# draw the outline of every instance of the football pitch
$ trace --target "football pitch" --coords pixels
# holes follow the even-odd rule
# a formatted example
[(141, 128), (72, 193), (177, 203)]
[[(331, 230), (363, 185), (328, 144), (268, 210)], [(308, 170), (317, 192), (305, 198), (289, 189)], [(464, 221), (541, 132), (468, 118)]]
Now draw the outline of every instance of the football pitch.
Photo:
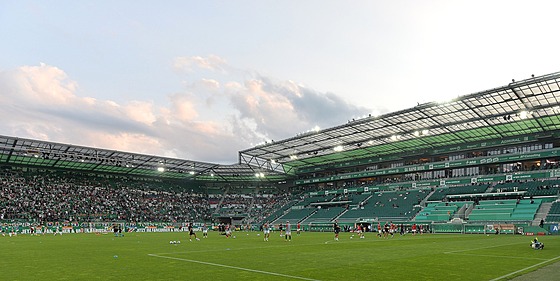
[[(534, 250), (529, 247), (531, 236), (495, 235), (459, 235), (451, 234), (397, 235), (393, 238), (379, 238), (373, 233), (367, 233), (365, 240), (349, 233), (340, 233), (340, 241), (334, 241), (332, 233), (302, 233), (299, 237), (294, 232), (292, 242), (287, 242), (276, 232), (271, 234), (270, 241), (263, 241), (263, 235), (257, 232), (235, 232), (236, 238), (227, 238), (212, 231), (206, 240), (198, 233), (200, 241), (189, 241), (188, 232), (168, 233), (126, 233), (124, 237), (115, 237), (111, 234), (74, 234), (35, 236), (24, 235), (0, 237), (1, 280), (375, 280), (507, 280), (553, 263), (560, 262), (560, 236), (549, 236), (539, 237), (540, 241), (545, 243), (545, 250)], [(558, 276), (550, 276), (542, 280), (557, 280)], [(180, 241), (180, 244), (170, 244), (170, 241)]]

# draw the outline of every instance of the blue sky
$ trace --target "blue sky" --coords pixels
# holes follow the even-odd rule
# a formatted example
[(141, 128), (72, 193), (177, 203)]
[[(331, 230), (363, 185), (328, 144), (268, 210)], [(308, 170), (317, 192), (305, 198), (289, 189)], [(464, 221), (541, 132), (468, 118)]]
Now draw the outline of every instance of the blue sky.
[(229, 164), (237, 161), (237, 152), (267, 140), (288, 138), (317, 126), (324, 128), (339, 125), (350, 119), (370, 114), (381, 114), (414, 106), (418, 102), (442, 101), (508, 84), (512, 78), (519, 79), (560, 71), (556, 15), (560, 5), (557, 1), (233, 1), (0, 1), (0, 100), (2, 104), (0, 134), (150, 154)]

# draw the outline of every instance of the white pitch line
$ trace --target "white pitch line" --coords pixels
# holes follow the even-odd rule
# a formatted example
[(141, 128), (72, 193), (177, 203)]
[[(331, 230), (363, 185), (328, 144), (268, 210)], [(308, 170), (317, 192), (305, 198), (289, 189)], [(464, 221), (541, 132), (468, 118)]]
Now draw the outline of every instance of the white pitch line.
[(466, 256), (485, 257), (505, 258), (520, 259), (529, 260), (531, 259), (536, 260), (540, 260), (547, 261), (547, 259), (539, 258), (522, 257), (512, 256), (508, 256), (490, 255), (470, 254), (460, 253), (445, 253), (447, 254), (462, 255)]
[(308, 278), (297, 276), (288, 275), (279, 273), (263, 271), (259, 270), (252, 269), (239, 267), (220, 264), (208, 262), (179, 258), (163, 256), (151, 254), (148, 254), (148, 256), (163, 258), (182, 261), (202, 264), (233, 269), (252, 272), (277, 276), (290, 278), (295, 279), (314, 281), (319, 281), (321, 280)]
[(495, 248), (505, 246), (521, 244), (524, 244), (524, 242), (519, 242), (515, 243), (505, 244), (490, 246), (487, 247), (473, 248), (463, 250), (459, 250), (455, 251), (444, 252), (444, 254), (448, 254), (455, 253), (471, 251), (479, 250), (484, 249)]
[(488, 280), (491, 281), (496, 281), (510, 276), (524, 271), (541, 265), (552, 261), (557, 259), (560, 258), (560, 256), (557, 256), (557, 257), (550, 259), (534, 265), (518, 270), (502, 276), (498, 277), (494, 279)]

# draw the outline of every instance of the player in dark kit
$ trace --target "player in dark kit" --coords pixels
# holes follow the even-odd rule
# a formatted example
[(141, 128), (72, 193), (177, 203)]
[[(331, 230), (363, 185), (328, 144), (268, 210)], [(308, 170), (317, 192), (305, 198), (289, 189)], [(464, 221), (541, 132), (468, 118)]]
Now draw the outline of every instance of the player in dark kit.
[(194, 231), (193, 227), (193, 223), (191, 223), (188, 225), (189, 235), (189, 241), (192, 241), (192, 238), (193, 234), (196, 240), (200, 240), (201, 239), (197, 238), (196, 233)]
[(339, 239), (339, 234), (341, 229), (339, 225), (337, 220), (335, 220), (333, 227), (333, 228), (335, 235), (335, 240), (338, 241)]
[(119, 236), (119, 225), (117, 224), (113, 224), (112, 229), (113, 227), (114, 236), (117, 237)]
[(383, 231), (383, 237), (386, 238), (388, 237), (389, 231), (389, 224), (387, 222), (384, 224)]

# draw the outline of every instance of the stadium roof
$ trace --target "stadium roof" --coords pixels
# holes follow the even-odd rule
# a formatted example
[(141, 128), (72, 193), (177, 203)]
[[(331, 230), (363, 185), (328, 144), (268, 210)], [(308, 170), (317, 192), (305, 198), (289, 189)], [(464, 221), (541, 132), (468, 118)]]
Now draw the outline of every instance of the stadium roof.
[(261, 166), (267, 161), (281, 167), (285, 172), (293, 173), (295, 169), (378, 156), (411, 152), (419, 149), (436, 147), (552, 131), (560, 129), (560, 72), (511, 83), (505, 86), (459, 97), (444, 103), (430, 102), (407, 109), (378, 116), (370, 116), (362, 119), (352, 120), (345, 124), (335, 127), (306, 133), (284, 140), (271, 142), (239, 152), (240, 163)]
[(281, 174), (267, 170), (265, 178), (263, 170), (244, 164), (224, 165), (149, 155), (139, 154), (50, 142), (4, 136), (0, 136), (0, 163), (18, 165), (101, 173), (117, 174), (130, 176), (157, 177), (177, 179), (209, 180), (226, 182), (231, 181), (259, 181), (276, 180)]

